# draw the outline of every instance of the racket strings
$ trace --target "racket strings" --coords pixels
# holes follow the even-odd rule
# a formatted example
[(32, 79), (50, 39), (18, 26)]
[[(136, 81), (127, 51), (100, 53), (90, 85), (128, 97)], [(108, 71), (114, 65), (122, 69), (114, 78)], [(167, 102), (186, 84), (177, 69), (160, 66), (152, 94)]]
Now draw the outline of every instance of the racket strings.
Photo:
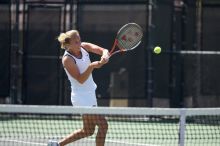
[(126, 28), (122, 29), (120, 33), (119, 34), (118, 42), (120, 50), (122, 48), (128, 50), (132, 49), (137, 46), (140, 42), (142, 38), (143, 34), (141, 29), (139, 27), (131, 25), (128, 25)]

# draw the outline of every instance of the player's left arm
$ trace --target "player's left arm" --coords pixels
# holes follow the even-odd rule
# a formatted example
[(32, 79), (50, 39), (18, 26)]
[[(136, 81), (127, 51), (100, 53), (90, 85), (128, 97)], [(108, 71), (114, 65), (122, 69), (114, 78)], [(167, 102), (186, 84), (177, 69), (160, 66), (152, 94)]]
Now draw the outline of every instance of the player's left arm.
[(104, 64), (108, 62), (109, 56), (110, 55), (108, 50), (104, 48), (94, 44), (86, 42), (82, 42), (81, 45), (84, 49), (85, 48), (88, 52), (96, 53), (95, 54), (101, 55), (101, 61), (100, 59), (101, 63), (102, 63)]

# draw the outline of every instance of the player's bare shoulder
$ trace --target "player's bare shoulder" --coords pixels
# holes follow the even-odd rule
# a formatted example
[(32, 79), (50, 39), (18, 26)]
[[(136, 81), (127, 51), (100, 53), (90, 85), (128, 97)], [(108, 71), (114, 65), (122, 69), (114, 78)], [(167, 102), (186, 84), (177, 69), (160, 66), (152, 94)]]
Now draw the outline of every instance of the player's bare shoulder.
[(65, 67), (69, 65), (70, 64), (76, 64), (75, 60), (70, 56), (69, 55), (65, 55), (64, 57), (63, 55), (62, 62), (63, 66)]

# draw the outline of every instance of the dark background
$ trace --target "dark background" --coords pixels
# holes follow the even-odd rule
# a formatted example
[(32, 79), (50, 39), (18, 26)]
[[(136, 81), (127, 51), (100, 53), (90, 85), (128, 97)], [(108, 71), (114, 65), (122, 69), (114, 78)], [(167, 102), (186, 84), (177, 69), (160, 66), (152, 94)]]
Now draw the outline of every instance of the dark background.
[[(94, 79), (98, 86), (97, 91), (97, 97), (100, 106), (127, 106), (192, 107), (218, 107), (220, 104), (220, 80), (218, 76), (220, 73), (219, 63), (220, 57), (217, 53), (220, 49), (218, 45), (218, 40), (220, 40), (220, 2), (216, 0), (107, 0), (22, 0), (19, 1), (13, 0), (11, 1), (0, 1), (0, 47), (1, 51), (0, 56), (0, 103), (25, 104), (48, 105), (70, 105), (70, 86), (61, 64), (61, 58), (63, 53), (56, 38), (60, 33), (73, 29), (79, 30), (83, 41), (91, 42), (109, 49), (111, 48), (115, 36), (119, 28), (125, 24), (130, 22), (134, 22), (140, 25), (144, 31), (144, 39), (140, 46), (133, 51), (123, 54), (115, 55), (106, 66), (93, 72)], [(216, 54), (209, 55), (185, 54), (177, 53), (182, 50), (207, 51), (216, 51)], [(162, 48), (162, 52), (159, 56), (152, 53), (152, 49), (158, 45)], [(91, 54), (92, 60), (98, 60), (99, 57)]]

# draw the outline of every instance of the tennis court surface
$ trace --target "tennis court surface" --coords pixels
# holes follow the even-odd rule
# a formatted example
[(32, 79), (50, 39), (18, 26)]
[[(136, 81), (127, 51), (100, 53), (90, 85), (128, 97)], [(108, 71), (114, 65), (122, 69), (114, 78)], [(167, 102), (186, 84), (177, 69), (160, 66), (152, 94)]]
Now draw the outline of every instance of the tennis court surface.
[[(0, 105), (0, 146), (46, 146), (49, 140), (58, 140), (66, 136), (76, 130), (82, 127), (82, 123), (81, 114), (89, 114), (104, 115), (108, 122), (108, 131), (106, 139), (106, 146), (184, 146), (220, 146), (220, 108), (183, 109), (155, 108), (121, 108), (111, 107), (83, 108), (74, 108), (70, 106), (48, 106)], [(70, 144), (67, 146), (95, 146), (95, 133), (94, 135), (80, 140)]]

